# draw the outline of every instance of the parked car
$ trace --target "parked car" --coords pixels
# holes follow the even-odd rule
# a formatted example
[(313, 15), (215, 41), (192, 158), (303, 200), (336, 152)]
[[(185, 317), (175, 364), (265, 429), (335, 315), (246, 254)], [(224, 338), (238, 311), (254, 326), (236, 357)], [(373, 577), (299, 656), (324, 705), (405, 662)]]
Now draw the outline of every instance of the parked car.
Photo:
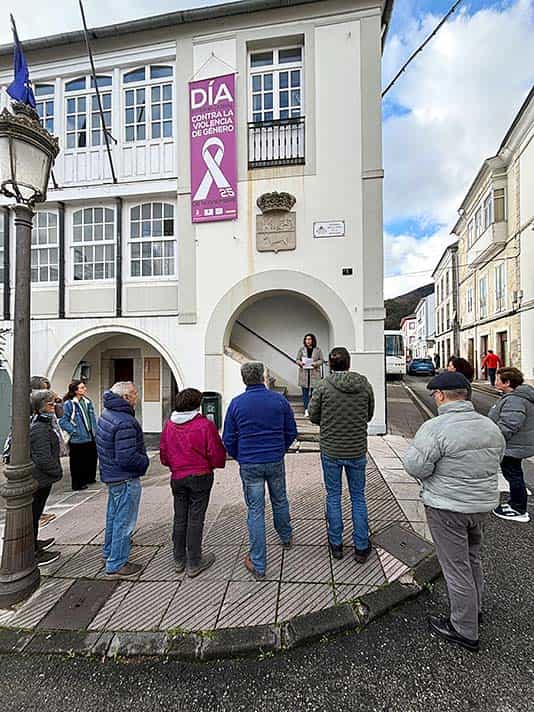
[(408, 375), (416, 375), (435, 376), (435, 368), (432, 359), (428, 358), (416, 358), (411, 360), (408, 366)]

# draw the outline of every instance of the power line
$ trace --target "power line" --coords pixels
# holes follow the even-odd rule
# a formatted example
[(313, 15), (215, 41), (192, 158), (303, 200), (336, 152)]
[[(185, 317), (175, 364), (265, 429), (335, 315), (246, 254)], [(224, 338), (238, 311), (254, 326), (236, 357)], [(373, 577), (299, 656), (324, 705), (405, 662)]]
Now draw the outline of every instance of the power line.
[(455, 11), (458, 6), (463, 0), (457, 0), (454, 4), (430, 34), (419, 47), (415, 50), (383, 91), (382, 94), (382, 99), (384, 97), (415, 58), (438, 32), (448, 19)]
[[(397, 274), (388, 274), (384, 275), (385, 278), (389, 278), (409, 276), (414, 276), (423, 274), (427, 274), (435, 269), (429, 268), (430, 269), (410, 272), (404, 272)], [(515, 256), (497, 257), (490, 260), (482, 266), (486, 266), (489, 262), (493, 263), (498, 262), (503, 262), (507, 260), (516, 260), (519, 258), (519, 254)], [(458, 263), (456, 267), (471, 267), (470, 263)]]

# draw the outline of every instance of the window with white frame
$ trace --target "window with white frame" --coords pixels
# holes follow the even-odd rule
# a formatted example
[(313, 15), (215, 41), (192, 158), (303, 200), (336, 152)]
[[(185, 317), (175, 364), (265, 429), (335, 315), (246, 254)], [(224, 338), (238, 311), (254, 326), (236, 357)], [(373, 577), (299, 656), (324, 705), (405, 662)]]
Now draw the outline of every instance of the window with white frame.
[(48, 211), (39, 211), (34, 218), (31, 239), (31, 282), (36, 283), (53, 283), (58, 281), (59, 269), (58, 219), (57, 213)]
[(172, 203), (153, 202), (132, 207), (130, 211), (130, 277), (166, 277), (175, 275), (175, 231), (174, 208)]
[(72, 239), (73, 261), (73, 281), (87, 281), (113, 279), (115, 275), (115, 241), (116, 237), (115, 218), (115, 213), (113, 209), (100, 207), (90, 207), (76, 211), (73, 215), (73, 234)]
[(501, 222), (506, 219), (505, 206), (505, 188), (498, 188), (493, 191), (493, 204), (494, 216), (495, 222)]
[(450, 305), (451, 304), (447, 303), (446, 308), (446, 329), (449, 330), (450, 328)]
[(171, 138), (173, 134), (173, 67), (166, 65), (151, 65), (134, 69), (123, 74), (124, 98), (124, 138), (126, 142), (143, 141), (151, 139)]
[(303, 113), (303, 47), (298, 47), (273, 49), (264, 51), (254, 51), (249, 54), (250, 90), (250, 118), (252, 122), (257, 123), (281, 119), (299, 118)]
[(495, 284), (496, 306), (496, 312), (504, 311), (505, 307), (506, 281), (505, 262), (500, 262), (495, 268)]
[(492, 224), (493, 220), (493, 198), (492, 193), (485, 198), (483, 205), (483, 221), (484, 229), (486, 229)]
[[(93, 77), (83, 76), (66, 82), (65, 87), (66, 115), (66, 149), (79, 149), (104, 145), (105, 140), (102, 128), (102, 120), (98, 104)], [(111, 131), (112, 119), (112, 76), (101, 75), (96, 78), (102, 104), (104, 124), (107, 131)]]
[(54, 100), (55, 88), (53, 84), (37, 84), (35, 87), (34, 92), (36, 100), (36, 110), (39, 116), (42, 126), (48, 131), (53, 134), (54, 130)]
[(474, 221), (472, 220), (468, 222), (467, 235), (467, 243), (469, 249), (473, 244), (474, 242)]
[(475, 222), (475, 239), (481, 235), (483, 231), (482, 225), (483, 225), (482, 207), (478, 207), (480, 208), (476, 211), (474, 220)]
[(473, 310), (473, 289), (472, 287), (468, 287), (466, 291), (466, 306), (467, 312), (468, 314), (472, 314)]
[(447, 271), (446, 276), (446, 296), (448, 297), (450, 293), (450, 275), (449, 271)]
[(479, 280), (479, 306), (480, 318), (487, 318), (487, 279), (488, 278), (484, 277)]

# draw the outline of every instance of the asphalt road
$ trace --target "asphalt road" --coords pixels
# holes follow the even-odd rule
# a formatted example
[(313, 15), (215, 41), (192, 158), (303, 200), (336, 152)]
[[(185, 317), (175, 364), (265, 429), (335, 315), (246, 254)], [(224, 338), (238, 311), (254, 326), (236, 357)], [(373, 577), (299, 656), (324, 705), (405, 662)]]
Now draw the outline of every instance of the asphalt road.
[[(425, 377), (405, 376), (403, 381), (409, 388), (413, 390), (416, 394), (433, 413), (437, 415), (437, 409), (435, 405), (434, 400), (426, 386), (430, 379)], [(488, 393), (473, 389), (472, 400), (477, 411), (486, 416), (490, 409), (499, 397), (498, 394), (494, 396)], [(525, 476), (525, 480), (531, 491), (534, 491), (534, 462), (524, 461), (523, 466)], [(533, 702), (533, 711), (534, 709), (534, 700)]]

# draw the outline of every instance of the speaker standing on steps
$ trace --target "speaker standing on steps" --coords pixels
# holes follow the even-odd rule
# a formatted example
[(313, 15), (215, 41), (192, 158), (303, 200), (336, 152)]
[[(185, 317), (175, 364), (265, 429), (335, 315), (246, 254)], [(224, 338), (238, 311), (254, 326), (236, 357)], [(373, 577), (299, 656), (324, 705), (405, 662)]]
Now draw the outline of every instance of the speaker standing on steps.
[(317, 345), (316, 337), (313, 334), (309, 333), (304, 336), (303, 343), (298, 352), (296, 358), (296, 362), (299, 368), (298, 377), (298, 384), (302, 390), (303, 403), (305, 411), (305, 415), (308, 416), (308, 405), (314, 388), (322, 378), (322, 368), (324, 361), (324, 357), (322, 351)]

